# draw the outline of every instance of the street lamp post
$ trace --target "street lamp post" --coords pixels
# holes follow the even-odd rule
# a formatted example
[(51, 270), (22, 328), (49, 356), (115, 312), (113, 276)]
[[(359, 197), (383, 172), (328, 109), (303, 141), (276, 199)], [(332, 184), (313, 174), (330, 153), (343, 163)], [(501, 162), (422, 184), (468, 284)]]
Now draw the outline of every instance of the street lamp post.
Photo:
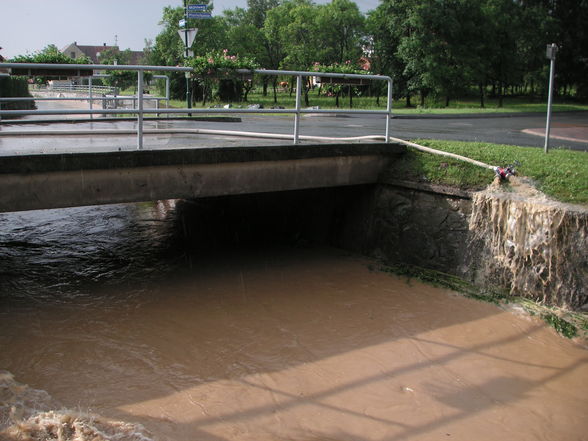
[[(187, 0), (184, 0), (184, 30), (185, 55), (186, 61), (189, 54), (188, 33), (187, 18), (188, 20), (187, 13)], [(186, 75), (186, 104), (187, 108), (191, 108), (191, 102), (190, 83), (190, 79), (189, 75)]]
[(546, 54), (547, 58), (550, 59), (550, 66), (549, 89), (548, 95), (547, 118), (545, 136), (544, 152), (548, 154), (549, 146), (550, 131), (551, 119), (551, 113), (553, 93), (553, 87), (555, 67), (555, 61), (556, 55), (558, 48), (556, 44), (552, 43), (553, 44), (547, 45), (547, 49)]

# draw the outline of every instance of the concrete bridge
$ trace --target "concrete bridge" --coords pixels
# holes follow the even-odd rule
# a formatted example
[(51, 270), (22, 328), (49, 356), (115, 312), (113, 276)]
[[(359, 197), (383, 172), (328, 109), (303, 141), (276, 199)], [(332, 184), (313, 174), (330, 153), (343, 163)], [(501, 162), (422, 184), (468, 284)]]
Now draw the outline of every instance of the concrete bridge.
[(294, 145), (254, 147), (234, 147), (61, 154), (4, 156), (0, 157), (0, 212), (4, 212), (180, 198), (193, 199), (204, 197), (357, 185), (375, 183), (390, 160), (406, 151), (403, 145), (391, 144), (347, 144)]

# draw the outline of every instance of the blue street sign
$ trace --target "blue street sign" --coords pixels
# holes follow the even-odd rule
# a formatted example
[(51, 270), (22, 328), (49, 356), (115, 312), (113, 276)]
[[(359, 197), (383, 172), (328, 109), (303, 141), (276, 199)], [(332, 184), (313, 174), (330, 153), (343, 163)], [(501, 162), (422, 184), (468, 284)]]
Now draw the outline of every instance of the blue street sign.
[(212, 17), (211, 13), (209, 12), (188, 12), (187, 14), (187, 18), (192, 19), (211, 19)]
[(205, 4), (189, 4), (191, 5), (187, 5), (187, 10), (191, 12), (205, 12), (207, 9), (207, 5)]

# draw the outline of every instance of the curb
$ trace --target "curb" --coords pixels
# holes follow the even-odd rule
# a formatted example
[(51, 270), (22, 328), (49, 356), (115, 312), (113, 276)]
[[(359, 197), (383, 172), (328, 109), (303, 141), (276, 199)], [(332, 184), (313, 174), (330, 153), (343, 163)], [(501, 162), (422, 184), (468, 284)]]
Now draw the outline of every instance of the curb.
[[(118, 122), (125, 121), (136, 122), (137, 118), (125, 118), (97, 118), (93, 119), (87, 118), (57, 119), (28, 120), (12, 119), (6, 119), (0, 120), (0, 125), (4, 124), (8, 125), (21, 124), (41, 124), (64, 123), (69, 123), (73, 124), (82, 123)], [(164, 117), (151, 117), (143, 118), (143, 122), (150, 121), (192, 121), (215, 122), (242, 122), (242, 118), (237, 117), (209, 116), (211, 117), (174, 117), (170, 118)]]
[[(391, 118), (394, 119), (478, 119), (501, 118), (522, 117), (545, 116), (545, 112), (507, 112), (503, 113), (483, 113), (461, 114), (421, 114), (417, 115), (399, 114), (392, 114)], [(567, 111), (553, 112), (552, 115), (560, 115), (577, 114), (581, 115), (585, 114), (588, 115), (588, 110), (585, 111), (581, 110), (576, 110), (572, 111)]]

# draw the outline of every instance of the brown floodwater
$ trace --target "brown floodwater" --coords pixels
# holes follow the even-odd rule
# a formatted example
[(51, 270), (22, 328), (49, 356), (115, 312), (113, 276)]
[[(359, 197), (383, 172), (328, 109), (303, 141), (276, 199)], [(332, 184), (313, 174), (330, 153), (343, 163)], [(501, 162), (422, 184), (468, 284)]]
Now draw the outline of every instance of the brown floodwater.
[[(16, 384), (8, 374), (0, 375), (0, 438), (19, 439), (14, 422), (50, 408), (101, 415), (104, 419), (141, 424), (147, 429), (140, 437), (133, 426), (127, 439), (191, 441), (360, 440), (586, 440), (588, 431), (588, 352), (580, 345), (562, 338), (537, 319), (377, 270), (374, 262), (340, 250), (297, 242), (266, 241), (258, 246), (200, 246), (189, 238), (191, 219), (186, 208), (169, 203), (123, 205), (0, 215), (0, 366), (30, 388)], [(10, 407), (27, 407), (21, 414)]]

